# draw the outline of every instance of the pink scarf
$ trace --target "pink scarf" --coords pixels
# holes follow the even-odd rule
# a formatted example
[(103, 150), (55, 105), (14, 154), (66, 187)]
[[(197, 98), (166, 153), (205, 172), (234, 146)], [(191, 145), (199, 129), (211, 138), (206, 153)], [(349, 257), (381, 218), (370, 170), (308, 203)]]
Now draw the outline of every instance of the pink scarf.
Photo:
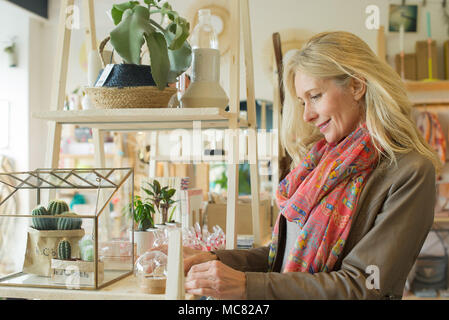
[(280, 215), (282, 214), (287, 220), (297, 222), (300, 232), (294, 246), (289, 253), (284, 272), (327, 272), (332, 270), (342, 251), (350, 229), (353, 215), (356, 210), (358, 200), (362, 190), (370, 174), (377, 165), (377, 152), (372, 144), (371, 137), (364, 123), (336, 145), (328, 144), (324, 138), (316, 143), (298, 166), (290, 172), (280, 184), (276, 194), (277, 201), (280, 211), (273, 233), (272, 241), (270, 246), (269, 265), (273, 263), (277, 248)]

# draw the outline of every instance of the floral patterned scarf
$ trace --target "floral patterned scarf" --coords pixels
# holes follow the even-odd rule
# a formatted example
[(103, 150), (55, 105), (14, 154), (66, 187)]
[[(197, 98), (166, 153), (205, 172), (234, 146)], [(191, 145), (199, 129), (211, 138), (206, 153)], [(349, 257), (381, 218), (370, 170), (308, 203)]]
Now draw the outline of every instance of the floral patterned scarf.
[(278, 246), (279, 219), (281, 214), (290, 222), (296, 222), (300, 231), (299, 236), (289, 254), (283, 272), (307, 272), (311, 273), (331, 271), (342, 251), (350, 229), (353, 215), (356, 210), (358, 200), (362, 190), (370, 174), (377, 165), (378, 153), (372, 144), (371, 137), (364, 123), (356, 129), (339, 143), (334, 145), (327, 143), (324, 138), (316, 143), (298, 166), (290, 172), (280, 184), (276, 193), (276, 197), (280, 212), (273, 233), (269, 256), (269, 265), (272, 265)]

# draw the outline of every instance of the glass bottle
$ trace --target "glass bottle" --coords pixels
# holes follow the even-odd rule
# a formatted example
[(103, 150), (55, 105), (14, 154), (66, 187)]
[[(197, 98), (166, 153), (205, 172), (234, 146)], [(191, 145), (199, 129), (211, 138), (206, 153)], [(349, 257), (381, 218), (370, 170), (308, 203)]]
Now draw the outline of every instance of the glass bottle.
[(195, 27), (192, 33), (191, 43), (192, 49), (192, 81), (181, 98), (181, 107), (190, 108), (194, 108), (215, 107), (225, 109), (229, 100), (225, 92), (219, 83), (220, 77), (220, 52), (218, 48), (218, 39), (212, 24), (211, 9), (201, 9), (198, 13), (199, 18), (198, 23)]
[(203, 48), (218, 49), (218, 39), (212, 24), (211, 22), (212, 18), (210, 9), (200, 9), (198, 12), (198, 23), (195, 27), (192, 33), (191, 43), (192, 49)]

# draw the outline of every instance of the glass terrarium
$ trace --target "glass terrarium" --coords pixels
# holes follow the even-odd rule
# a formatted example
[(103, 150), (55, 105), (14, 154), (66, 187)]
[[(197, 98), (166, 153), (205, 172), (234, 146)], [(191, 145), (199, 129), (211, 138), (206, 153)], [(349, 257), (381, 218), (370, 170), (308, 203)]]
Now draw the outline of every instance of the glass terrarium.
[(133, 273), (134, 260), (134, 250), (133, 227), (132, 201), (134, 194), (134, 173), (132, 168), (101, 168), (99, 169), (42, 169), (26, 172), (0, 173), (0, 286), (15, 286), (84, 289), (98, 289)]

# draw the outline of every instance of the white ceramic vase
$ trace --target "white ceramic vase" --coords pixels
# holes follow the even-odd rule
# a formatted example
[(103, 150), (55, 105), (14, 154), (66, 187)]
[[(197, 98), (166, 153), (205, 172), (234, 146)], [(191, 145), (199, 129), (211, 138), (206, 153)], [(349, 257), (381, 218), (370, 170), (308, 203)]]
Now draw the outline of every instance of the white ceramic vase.
[(224, 90), (219, 83), (220, 77), (220, 53), (218, 49), (203, 48), (193, 49), (192, 74), (192, 81), (186, 91), (181, 98), (181, 104), (183, 108), (193, 108), (216, 107), (223, 109), (228, 105), (229, 100)]
[(153, 247), (154, 239), (155, 241), (156, 237), (155, 233), (159, 231), (156, 229), (151, 228), (144, 231), (134, 231), (134, 241), (137, 245), (137, 256), (140, 256)]

